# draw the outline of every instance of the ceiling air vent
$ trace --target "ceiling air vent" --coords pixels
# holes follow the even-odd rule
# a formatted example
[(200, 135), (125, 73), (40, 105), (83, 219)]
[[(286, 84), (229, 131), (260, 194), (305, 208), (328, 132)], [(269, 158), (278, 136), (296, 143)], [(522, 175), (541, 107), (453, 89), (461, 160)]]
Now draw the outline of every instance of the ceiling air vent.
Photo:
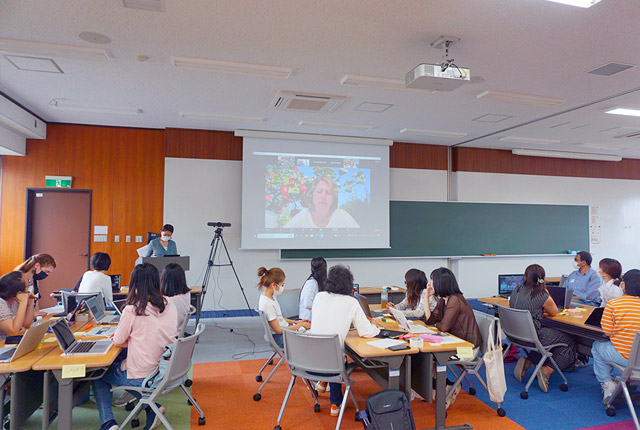
[(284, 110), (315, 112), (333, 112), (348, 98), (345, 96), (311, 93), (306, 93), (281, 90), (276, 95), (270, 106), (276, 109)]
[(143, 10), (159, 12), (165, 12), (165, 7), (164, 0), (121, 0), (124, 7)]
[(619, 63), (611, 62), (597, 68), (587, 72), (588, 74), (592, 74), (596, 75), (609, 77), (622, 72), (631, 68), (637, 67), (634, 65)]

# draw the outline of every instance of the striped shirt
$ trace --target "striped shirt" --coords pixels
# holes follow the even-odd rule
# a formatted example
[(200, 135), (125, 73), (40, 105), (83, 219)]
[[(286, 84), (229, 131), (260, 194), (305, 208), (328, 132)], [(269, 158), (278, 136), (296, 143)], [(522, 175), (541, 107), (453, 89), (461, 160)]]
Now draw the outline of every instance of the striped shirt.
[(601, 326), (604, 332), (608, 334), (614, 347), (625, 359), (629, 359), (630, 353), (636, 331), (640, 331), (640, 297), (625, 295), (619, 298), (608, 301), (605, 307), (601, 321)]

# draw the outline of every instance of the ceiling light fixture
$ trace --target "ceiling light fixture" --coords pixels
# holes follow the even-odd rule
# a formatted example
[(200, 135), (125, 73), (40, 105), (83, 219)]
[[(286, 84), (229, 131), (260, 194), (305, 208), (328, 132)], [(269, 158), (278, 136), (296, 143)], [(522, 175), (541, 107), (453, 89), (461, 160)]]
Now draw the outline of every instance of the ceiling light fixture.
[(411, 88), (405, 87), (405, 81), (402, 79), (397, 79), (381, 77), (361, 75), (347, 74), (339, 81), (343, 85), (362, 86), (387, 89), (395, 90), (414, 91), (424, 93), (434, 93), (437, 91)]
[(584, 8), (588, 8), (600, 2), (602, 0), (546, 0), (552, 2), (573, 6)]
[(640, 117), (640, 109), (623, 108), (617, 107), (618, 108), (614, 108), (606, 110), (605, 109), (605, 113), (619, 115), (629, 116)]
[(94, 61), (105, 61), (112, 58), (108, 50), (101, 48), (85, 47), (55, 44), (20, 40), (6, 39), (0, 39), (0, 53), (52, 58), (56, 58), (60, 57)]
[(535, 106), (552, 107), (566, 103), (566, 100), (557, 98), (546, 97), (512, 92), (497, 90), (488, 90), (477, 95), (477, 99), (481, 99), (523, 104)]
[(177, 67), (196, 70), (202, 70), (215, 72), (239, 74), (243, 74), (262, 77), (277, 78), (285, 79), (289, 77), (293, 70), (288, 67), (282, 67), (233, 62), (197, 58), (183, 57), (171, 57), (172, 64)]
[(434, 137), (451, 138), (462, 138), (468, 135), (466, 134), (468, 133), (456, 132), (438, 131), (432, 130), (416, 129), (404, 128), (400, 130), (400, 133), (428, 136)]
[(590, 153), (579, 153), (556, 151), (552, 151), (529, 149), (513, 149), (511, 154), (523, 156), (530, 156), (554, 158), (576, 159), (583, 160), (613, 161), (618, 162), (622, 160), (622, 157), (618, 155), (596, 154)]
[(508, 136), (500, 139), (500, 141), (506, 142), (526, 144), (538, 144), (542, 145), (557, 144), (561, 142), (558, 140), (554, 140), (542, 139), (532, 138), (513, 136)]
[(327, 128), (351, 129), (355, 130), (366, 131), (370, 131), (373, 127), (372, 125), (350, 124), (329, 122), (311, 121), (306, 120), (302, 120), (297, 124), (301, 127)]
[(127, 115), (140, 115), (143, 111), (137, 108), (121, 107), (100, 106), (92, 105), (87, 105), (79, 103), (70, 103), (60, 99), (52, 99), (49, 103), (49, 107), (53, 109), (91, 113), (101, 113)]
[(180, 116), (187, 120), (198, 120), (219, 121), (232, 122), (236, 121), (247, 122), (261, 123), (264, 119), (260, 117), (237, 116), (235, 115), (221, 115), (202, 113), (194, 113), (180, 112)]

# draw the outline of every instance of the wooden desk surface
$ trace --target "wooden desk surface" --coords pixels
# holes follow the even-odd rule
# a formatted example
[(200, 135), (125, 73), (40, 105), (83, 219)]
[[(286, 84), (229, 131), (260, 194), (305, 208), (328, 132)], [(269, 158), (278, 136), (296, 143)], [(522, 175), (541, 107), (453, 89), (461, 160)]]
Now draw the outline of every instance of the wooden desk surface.
[[(600, 328), (589, 325), (585, 325), (585, 322), (596, 307), (584, 304), (580, 304), (579, 306), (587, 310), (574, 313), (569, 313), (562, 315), (550, 316), (546, 314), (544, 315), (545, 319), (580, 327), (601, 333), (604, 331)], [(497, 304), (508, 307), (509, 305), (508, 299), (501, 297), (491, 297), (489, 298), (479, 298), (478, 301), (486, 303)]]
[[(360, 287), (359, 290), (360, 294), (364, 295), (375, 294), (381, 294), (382, 292), (382, 286), (378, 287)], [(391, 293), (405, 293), (406, 291), (406, 287), (402, 286), (403, 287), (395, 286), (391, 286), (391, 287), (388, 292)]]
[(96, 355), (61, 356), (62, 352), (59, 346), (55, 343), (55, 347), (47, 354), (35, 363), (32, 367), (33, 370), (54, 370), (61, 369), (65, 365), (70, 365), (85, 364), (87, 368), (102, 367), (108, 367), (115, 359), (120, 352), (121, 348), (113, 345), (106, 354)]

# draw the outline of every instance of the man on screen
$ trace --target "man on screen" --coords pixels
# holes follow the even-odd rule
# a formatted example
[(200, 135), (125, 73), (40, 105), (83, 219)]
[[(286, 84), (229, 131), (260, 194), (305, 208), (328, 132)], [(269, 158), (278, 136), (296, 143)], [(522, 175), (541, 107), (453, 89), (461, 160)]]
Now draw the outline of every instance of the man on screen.
[(315, 180), (307, 195), (307, 207), (295, 215), (284, 227), (287, 228), (359, 228), (359, 224), (344, 210), (337, 208), (338, 204), (338, 189), (334, 181), (327, 176), (321, 176)]

